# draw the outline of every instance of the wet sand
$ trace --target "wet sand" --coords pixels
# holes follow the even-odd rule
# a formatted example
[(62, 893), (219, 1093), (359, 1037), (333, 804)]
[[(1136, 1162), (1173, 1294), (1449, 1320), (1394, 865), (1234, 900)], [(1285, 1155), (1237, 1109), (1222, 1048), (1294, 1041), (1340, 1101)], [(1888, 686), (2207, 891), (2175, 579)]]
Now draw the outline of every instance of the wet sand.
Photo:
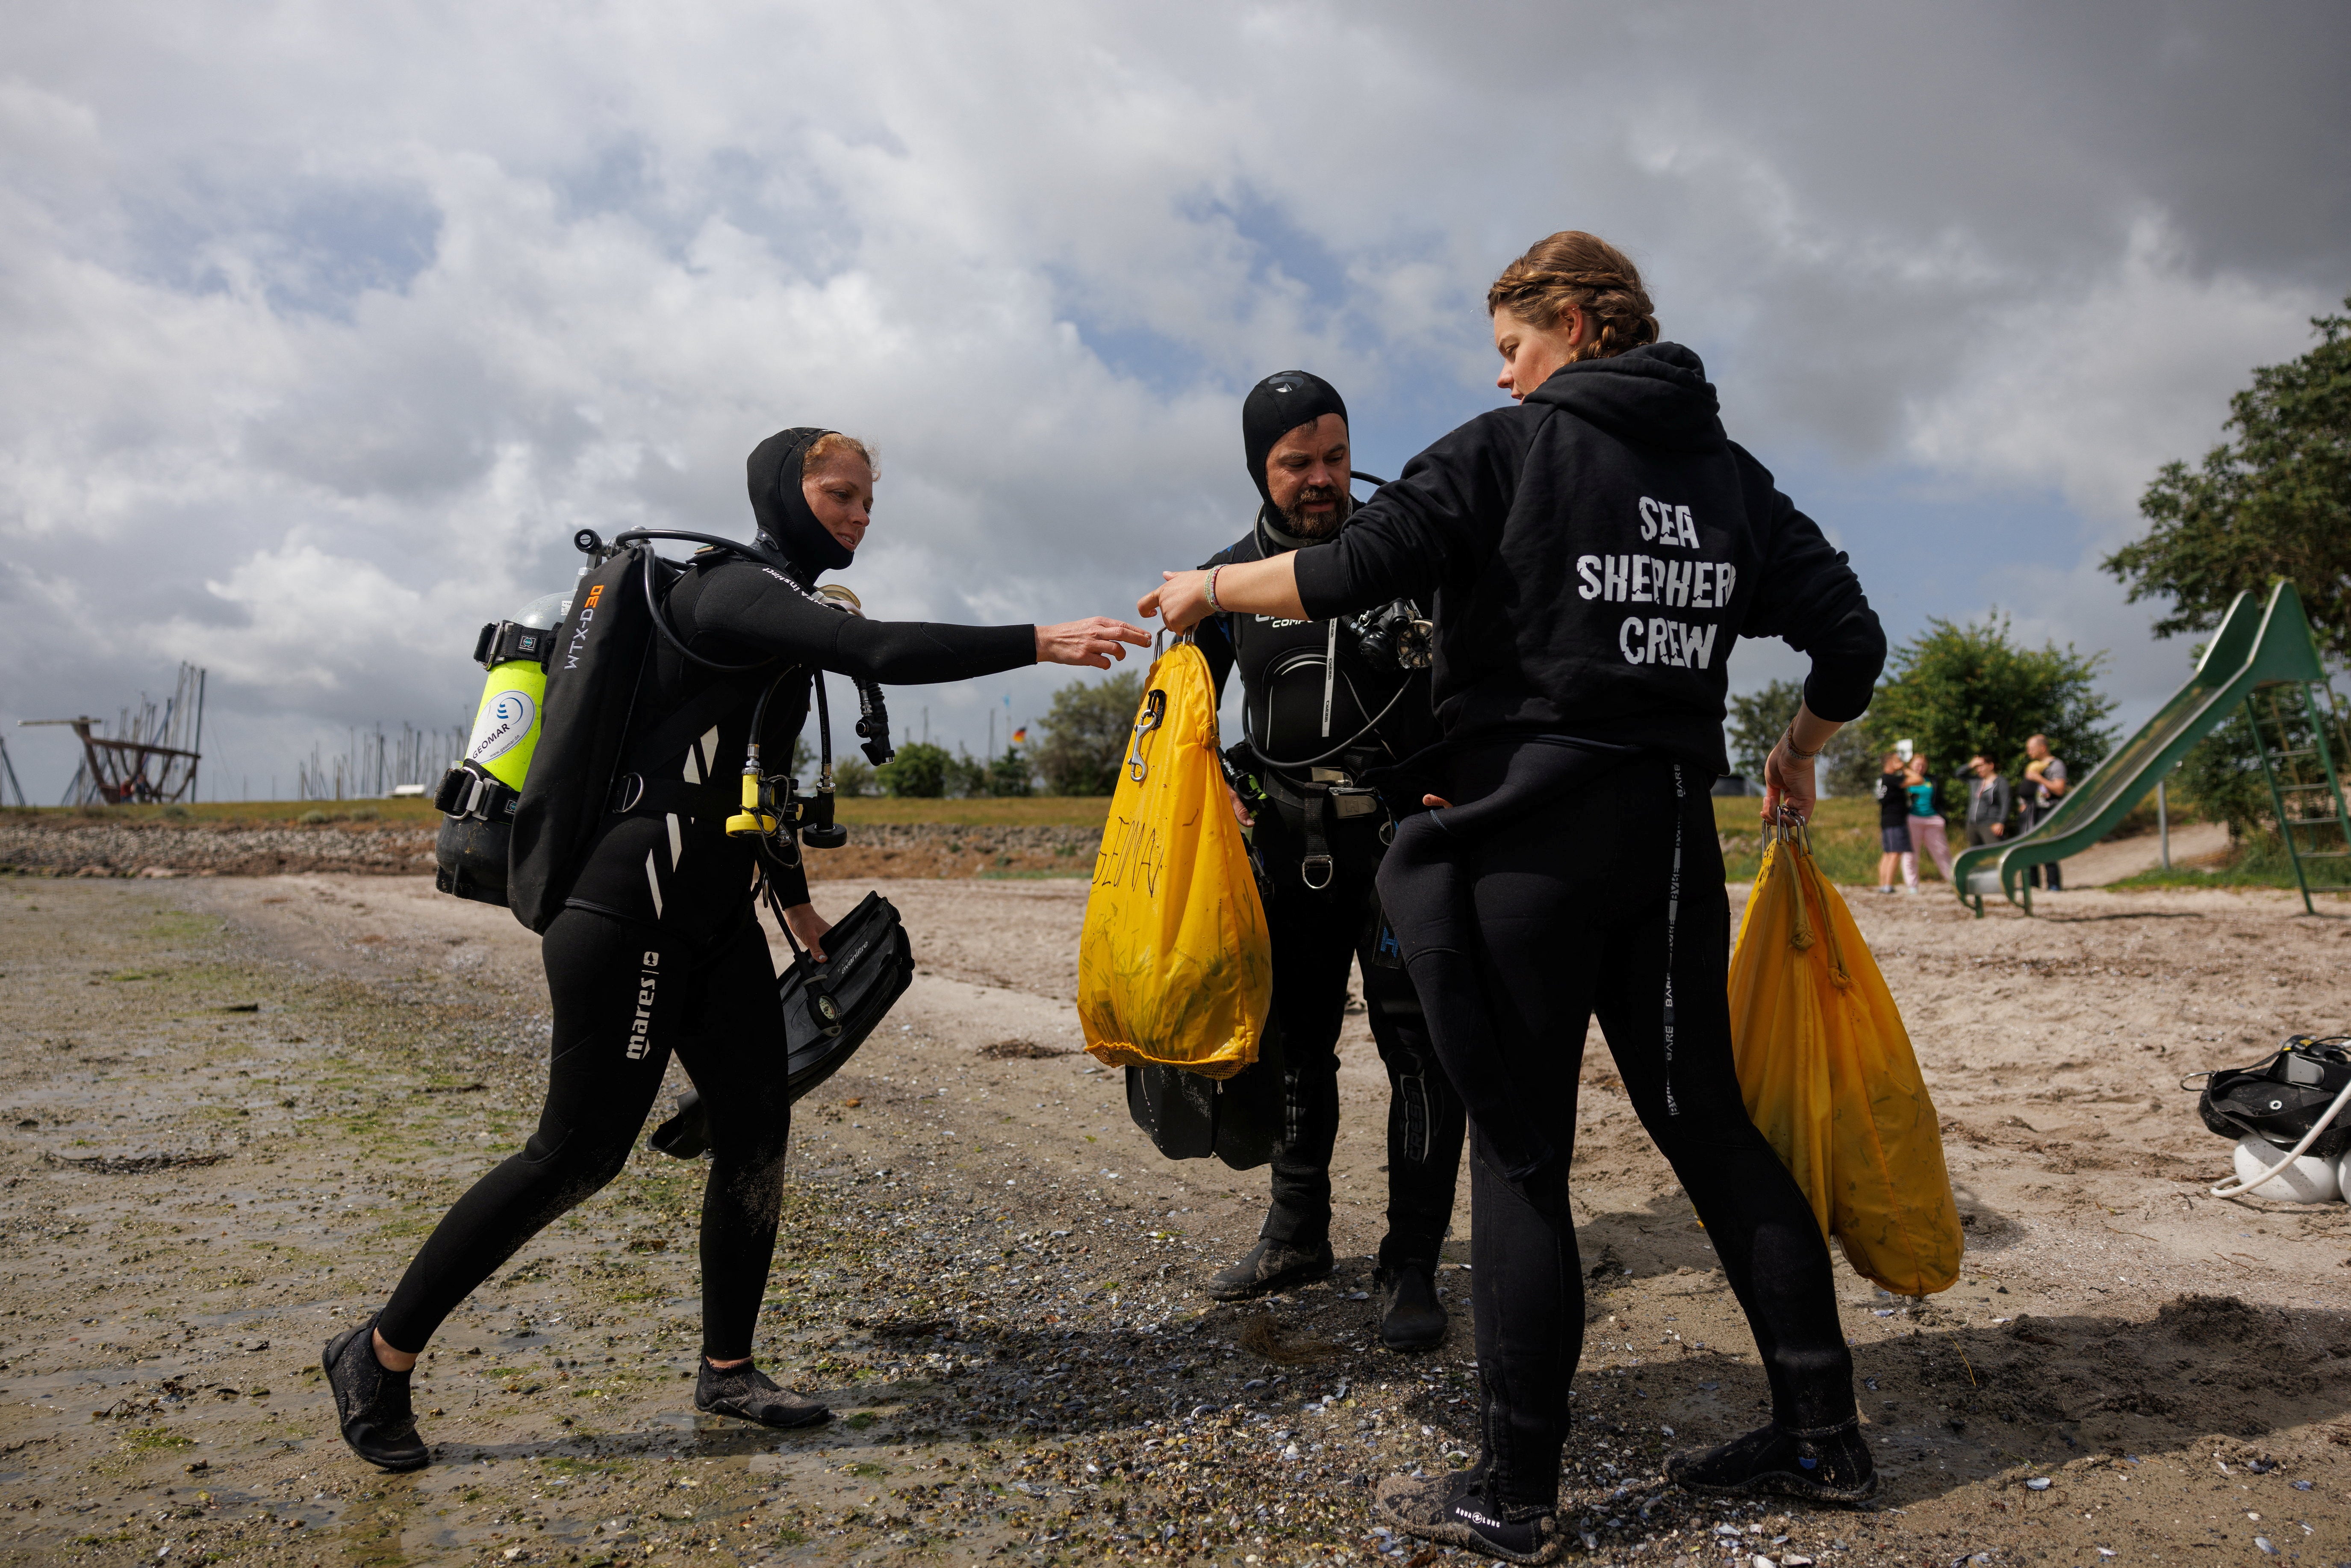
[[(1434, 1355), (1395, 1356), (1370, 1340), (1368, 1256), (1380, 1236), (1382, 1075), (1358, 1014), (1344, 1044), (1335, 1278), (1273, 1302), (1212, 1308), (1196, 1287), (1254, 1237), (1265, 1174), (1161, 1161), (1127, 1121), (1118, 1079), (1071, 1051), (1080, 882), (891, 882), (925, 969), (883, 1036), (800, 1106), (787, 1212), (758, 1354), (783, 1382), (825, 1396), (843, 1418), (798, 1436), (695, 1416), (686, 1382), (698, 1343), (693, 1239), (702, 1169), (641, 1151), (615, 1184), (525, 1251), (444, 1331), (415, 1386), (437, 1463), (413, 1477), (379, 1476), (341, 1449), (316, 1365), (319, 1343), (377, 1304), (443, 1207), (529, 1131), (548, 1027), (533, 939), (502, 912), (438, 897), (423, 879), (311, 875), (155, 882), (16, 880), (0, 886), (0, 1103), (8, 1264), (0, 1281), (0, 1497), (11, 1511), (3, 1561), (593, 1562), (1412, 1561), (1371, 1531), (1368, 1481), (1474, 1451), (1475, 1375), (1466, 1321)], [(1954, 900), (1848, 894), (1907, 1016), (1940, 1110), (1972, 1248), (1961, 1286), (1919, 1305), (1888, 1299), (1840, 1266), (1839, 1289), (1888, 1492), (1864, 1513), (1698, 1502), (1656, 1483), (1664, 1451), (1733, 1435), (1760, 1417), (1761, 1369), (1686, 1201), (1632, 1118), (1593, 1035), (1576, 1166), (1592, 1312), (1566, 1499), (1593, 1562), (2207, 1562), (2351, 1558), (2351, 1209), (2209, 1198), (2229, 1148), (2197, 1124), (2181, 1073), (2258, 1059), (2285, 1033), (2351, 1026), (2351, 904), (2204, 891), (2044, 896), (2040, 917), (1969, 919)], [(1466, 1299), (1467, 1182), (1444, 1280), (1457, 1309)], [(862, 887), (820, 883), (820, 907), (842, 910)]]

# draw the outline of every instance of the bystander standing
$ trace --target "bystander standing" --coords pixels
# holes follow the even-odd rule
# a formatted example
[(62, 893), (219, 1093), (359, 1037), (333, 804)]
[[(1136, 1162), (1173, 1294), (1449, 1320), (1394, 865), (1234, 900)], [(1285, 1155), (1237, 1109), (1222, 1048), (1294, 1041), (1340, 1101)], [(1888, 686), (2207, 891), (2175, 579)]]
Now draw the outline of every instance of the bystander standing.
[(1970, 768), (1975, 778), (1970, 789), (1967, 821), (1968, 841), (1970, 847), (2004, 841), (2013, 800), (2011, 789), (2006, 779), (2001, 775), (1997, 759), (1980, 752), (1970, 758)]
[(1907, 768), (1904, 789), (1908, 800), (1908, 826), (1914, 852), (1907, 869), (1916, 873), (1918, 855), (1930, 855), (1946, 883), (1951, 879), (1952, 857), (1949, 847), (1946, 817), (1949, 808), (1941, 782), (1930, 777), (1928, 759), (1923, 752), (1914, 752)]
[[(2023, 830), (2028, 832), (2048, 819), (2069, 786), (2066, 764), (2053, 754), (2046, 735), (2035, 734), (2026, 740), (2028, 760), (2019, 795)], [(2053, 861), (2045, 863), (2047, 891), (2062, 891), (2060, 862)], [(2029, 884), (2037, 888), (2043, 886), (2043, 865), (2035, 865), (2028, 869)]]
[(1897, 868), (1903, 872), (1907, 885), (1915, 892), (1918, 885), (1916, 858), (1908, 820), (1909, 809), (1904, 760), (1898, 752), (1888, 751), (1883, 758), (1881, 772), (1873, 787), (1879, 808), (1881, 852), (1877, 873), (1877, 893), (1893, 894), (1893, 878)]

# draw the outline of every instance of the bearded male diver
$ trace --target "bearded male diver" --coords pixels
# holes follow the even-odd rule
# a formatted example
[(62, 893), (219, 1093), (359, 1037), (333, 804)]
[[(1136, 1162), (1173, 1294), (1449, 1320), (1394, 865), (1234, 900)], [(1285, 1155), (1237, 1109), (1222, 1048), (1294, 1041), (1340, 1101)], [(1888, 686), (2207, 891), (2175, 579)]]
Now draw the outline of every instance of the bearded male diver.
[[(1243, 685), (1244, 737), (1228, 757), (1254, 800), (1233, 800), (1264, 868), (1274, 973), (1272, 1012), (1284, 1078), (1282, 1134), (1271, 1162), (1271, 1202), (1256, 1247), (1207, 1282), (1218, 1300), (1242, 1300), (1328, 1275), (1332, 1270), (1331, 1166), (1339, 1119), (1336, 1049), (1353, 968), (1361, 971), (1364, 1009), (1391, 1086), (1387, 1119), (1387, 1231), (1377, 1254), (1378, 1312), (1383, 1342), (1395, 1350), (1428, 1349), (1443, 1340), (1448, 1319), (1435, 1292), (1434, 1273), (1451, 1214), (1464, 1135), (1464, 1111), (1435, 1059), (1413, 983), (1387, 931), (1374, 883), (1394, 822), (1364, 774), (1407, 757), (1436, 738), (1426, 657), (1414, 651), (1427, 624), (1399, 600), (1364, 615), (1311, 619), (1231, 612), (1203, 622), (1197, 639), (1221, 691), (1236, 670)], [(1262, 500), (1249, 534), (1203, 564), (1207, 569), (1274, 559), (1337, 538), (1353, 514), (1347, 408), (1335, 387), (1305, 371), (1267, 376), (1245, 398), (1242, 421), (1246, 463)]]

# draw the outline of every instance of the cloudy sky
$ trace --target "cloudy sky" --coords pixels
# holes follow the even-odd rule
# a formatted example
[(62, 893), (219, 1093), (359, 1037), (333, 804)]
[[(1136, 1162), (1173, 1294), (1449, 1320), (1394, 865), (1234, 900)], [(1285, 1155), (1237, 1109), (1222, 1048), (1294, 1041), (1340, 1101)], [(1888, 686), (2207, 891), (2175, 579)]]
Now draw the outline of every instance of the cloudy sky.
[[(2336, 5), (212, 5), (16, 7), (0, 73), (0, 714), (27, 794), (55, 800), (74, 765), (66, 731), (14, 729), (15, 719), (115, 710), (191, 659), (211, 669), (207, 797), (291, 790), (295, 758), (357, 726), (465, 723), (479, 688), (473, 631), (571, 577), (570, 530), (653, 524), (747, 533), (741, 459), (769, 431), (821, 423), (873, 438), (884, 457), (874, 531), (848, 579), (881, 616), (1001, 622), (1121, 612), (1148, 582), (1238, 536), (1255, 500), (1238, 455), (1238, 394), (1268, 371), (1304, 365), (1338, 382), (1354, 409), (1359, 466), (1387, 473), (1448, 426), (1495, 403), (1481, 291), (1501, 264), (1553, 228), (1593, 229), (1644, 266), (1667, 333), (1706, 356), (1732, 430), (1848, 549), (1895, 636), (1999, 605), (2025, 633), (2112, 650), (2111, 693), (2141, 716), (2185, 671), (2095, 563), (2136, 528), (2135, 497), (2159, 463), (2201, 453), (2252, 367), (2302, 352), (2309, 318), (2351, 292), (2351, 15)], [(990, 713), (1033, 716), (1065, 671), (896, 694), (899, 718), (979, 749)], [(1776, 644), (1742, 644), (1733, 681), (1748, 686), (1793, 667)]]

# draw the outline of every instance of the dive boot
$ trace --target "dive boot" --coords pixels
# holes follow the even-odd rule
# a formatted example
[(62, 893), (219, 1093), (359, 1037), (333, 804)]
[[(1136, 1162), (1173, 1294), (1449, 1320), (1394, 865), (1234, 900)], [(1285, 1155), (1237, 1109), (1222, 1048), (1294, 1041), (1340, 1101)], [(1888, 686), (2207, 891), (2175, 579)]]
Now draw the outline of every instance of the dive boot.
[(1244, 1259), (1209, 1277), (1205, 1291), (1215, 1301), (1237, 1301), (1269, 1293), (1325, 1278), (1332, 1273), (1335, 1259), (1327, 1240), (1314, 1249), (1302, 1249), (1271, 1239), (1261, 1239)]
[(1443, 1342), (1449, 1324), (1448, 1315), (1437, 1300), (1432, 1270), (1411, 1263), (1381, 1270), (1375, 1281), (1379, 1312), (1379, 1330), (1382, 1344), (1392, 1350), (1405, 1352), (1430, 1350)]
[(376, 1318), (372, 1318), (326, 1343), (321, 1364), (335, 1401), (341, 1437), (359, 1457), (389, 1471), (407, 1471), (430, 1464), (431, 1451), (417, 1431), (410, 1400), (411, 1374), (383, 1368), (372, 1349)]
[(1485, 1481), (1475, 1472), (1458, 1472), (1419, 1479), (1399, 1474), (1384, 1479), (1375, 1490), (1374, 1520), (1426, 1542), (1461, 1549), (1512, 1563), (1533, 1564), (1555, 1563), (1564, 1554), (1568, 1539), (1553, 1509), (1506, 1509), (1484, 1497)]
[(1776, 1493), (1816, 1502), (1857, 1506), (1876, 1497), (1881, 1486), (1873, 1458), (1855, 1419), (1834, 1427), (1813, 1429), (1787, 1428), (1775, 1422), (1710, 1449), (1676, 1454), (1666, 1461), (1667, 1479), (1687, 1490), (1722, 1493)]
[(784, 1390), (749, 1363), (723, 1369), (712, 1366), (706, 1358), (701, 1361), (695, 1394), (695, 1407), (705, 1413), (731, 1416), (778, 1428), (792, 1428), (828, 1421), (832, 1412), (820, 1401)]

